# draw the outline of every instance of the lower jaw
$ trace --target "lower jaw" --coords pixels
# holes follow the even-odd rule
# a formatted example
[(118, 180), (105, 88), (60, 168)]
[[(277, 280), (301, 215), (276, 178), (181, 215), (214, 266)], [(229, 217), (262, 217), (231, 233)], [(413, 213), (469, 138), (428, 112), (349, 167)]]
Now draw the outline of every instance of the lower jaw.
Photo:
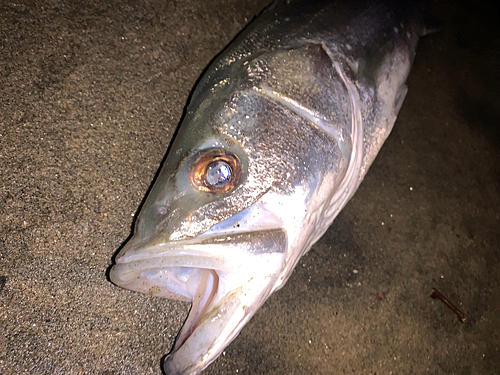
[[(193, 301), (193, 307), (172, 351), (165, 359), (163, 366), (166, 374), (197, 374), (203, 370), (219, 356), (227, 345), (238, 335), (241, 330), (270, 295), (273, 284), (276, 280), (265, 277), (246, 277), (232, 273), (230, 274), (218, 274), (219, 284), (210, 301), (206, 299), (207, 303), (203, 306), (197, 307), (197, 301)], [(209, 270), (201, 270), (204, 276), (214, 271)], [(201, 312), (200, 307), (205, 311), (197, 316), (194, 311)]]
[(206, 269), (196, 269), (194, 277), (190, 277), (188, 281), (187, 289), (191, 292), (192, 304), (189, 314), (177, 339), (173, 351), (177, 350), (186, 340), (196, 328), (205, 314), (212, 305), (212, 302), (217, 293), (219, 285), (219, 276), (214, 270)]

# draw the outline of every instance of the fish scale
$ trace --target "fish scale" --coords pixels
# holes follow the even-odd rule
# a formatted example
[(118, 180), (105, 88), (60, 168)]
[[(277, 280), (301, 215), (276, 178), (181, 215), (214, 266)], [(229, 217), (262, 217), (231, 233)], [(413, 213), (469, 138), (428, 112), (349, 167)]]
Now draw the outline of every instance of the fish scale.
[[(237, 335), (268, 297), (286, 282), (299, 260), (324, 233), (355, 192), (392, 128), (407, 91), (405, 84), (422, 30), (422, 4), (391, 1), (276, 1), (242, 32), (212, 64), (199, 81), (171, 149), (137, 220), (133, 235), (118, 255), (110, 274), (112, 282), (122, 287), (163, 297), (193, 302), (193, 306), (172, 351), (162, 363), (167, 374), (197, 374), (209, 365)], [(214, 179), (210, 165), (224, 168), (224, 180)]]

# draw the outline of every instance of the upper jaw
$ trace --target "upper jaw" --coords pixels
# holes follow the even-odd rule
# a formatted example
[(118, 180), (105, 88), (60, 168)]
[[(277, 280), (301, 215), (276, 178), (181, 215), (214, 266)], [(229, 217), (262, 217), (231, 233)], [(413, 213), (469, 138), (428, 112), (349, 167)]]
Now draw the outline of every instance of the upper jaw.
[(175, 242), (167, 242), (151, 241), (145, 244), (138, 241), (133, 237), (122, 250), (115, 259), (116, 265), (112, 268), (110, 276), (112, 283), (122, 286), (137, 276), (137, 273), (160, 268), (184, 267), (210, 269), (227, 272), (245, 271), (255, 262), (261, 274), (274, 274), (276, 270), (276, 261), (283, 257), (287, 247), (287, 236), (285, 231), (280, 228), (257, 231), (232, 233), (219, 235), (213, 235)]

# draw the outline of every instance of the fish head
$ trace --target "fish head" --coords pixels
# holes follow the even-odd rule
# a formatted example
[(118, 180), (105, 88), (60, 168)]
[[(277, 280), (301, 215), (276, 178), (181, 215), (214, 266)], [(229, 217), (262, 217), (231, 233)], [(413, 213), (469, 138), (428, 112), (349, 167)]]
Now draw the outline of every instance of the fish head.
[(166, 373), (198, 373), (211, 363), (236, 336), (274, 290), (284, 282), (303, 253), (318, 237), (322, 213), (328, 205), (331, 190), (340, 184), (349, 164), (349, 157), (328, 133), (316, 126), (295, 108), (285, 105), (263, 87), (239, 87), (227, 81), (213, 93), (195, 92), (182, 124), (153, 187), (137, 219), (133, 235), (117, 255), (110, 276), (112, 282), (119, 286), (144, 293), (193, 303), (190, 313), (165, 364)]

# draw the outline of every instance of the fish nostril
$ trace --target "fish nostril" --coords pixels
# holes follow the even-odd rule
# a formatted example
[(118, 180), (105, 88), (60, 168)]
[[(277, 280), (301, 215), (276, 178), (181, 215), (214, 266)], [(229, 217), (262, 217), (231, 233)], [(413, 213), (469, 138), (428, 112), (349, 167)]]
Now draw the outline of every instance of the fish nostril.
[(160, 215), (165, 215), (167, 212), (167, 207), (163, 206), (158, 207), (158, 210), (157, 210)]

